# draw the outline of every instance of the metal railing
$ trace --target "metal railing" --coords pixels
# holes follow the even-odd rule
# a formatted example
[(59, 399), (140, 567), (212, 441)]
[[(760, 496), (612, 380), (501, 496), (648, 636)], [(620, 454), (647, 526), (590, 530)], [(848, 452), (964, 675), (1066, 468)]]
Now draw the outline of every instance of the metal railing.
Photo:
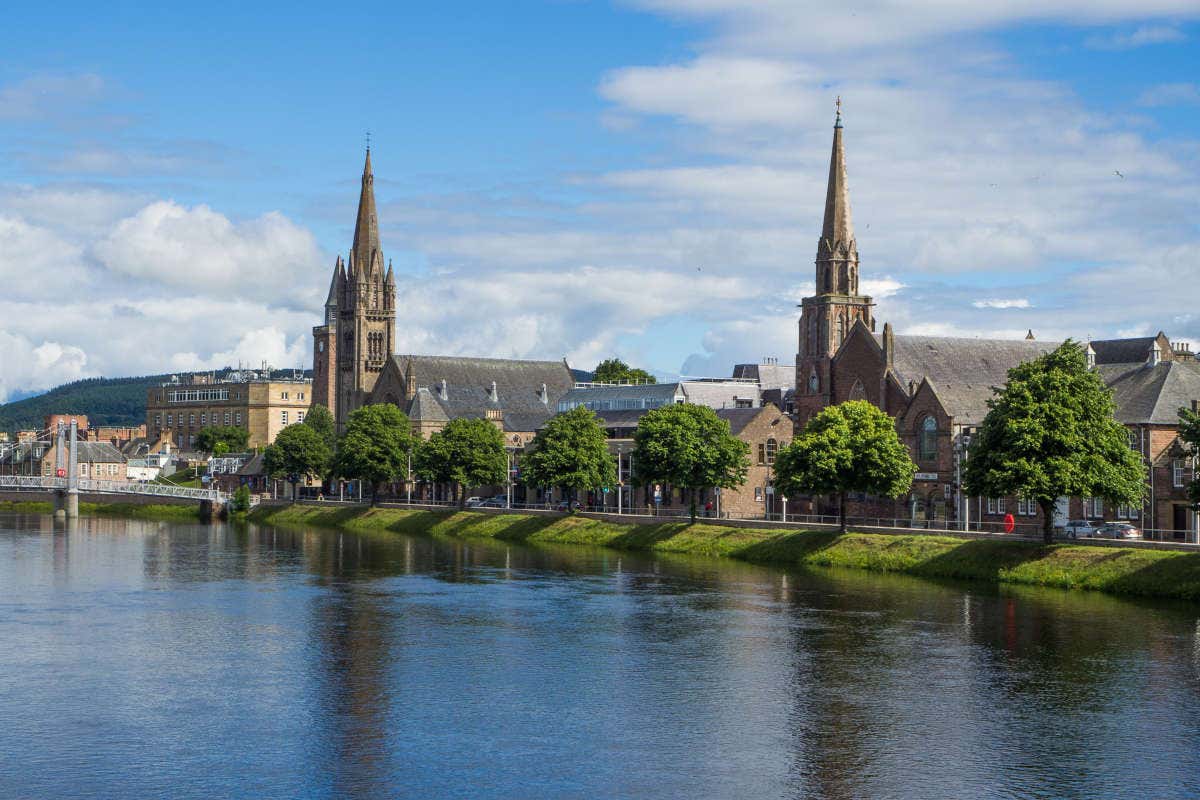
[[(163, 484), (114, 481), (79, 478), (76, 485), (80, 491), (97, 493), (159, 496), (198, 500), (221, 501), (222, 493), (215, 489), (202, 489)], [(14, 489), (24, 491), (47, 491), (64, 490), (68, 488), (68, 479), (55, 477), (0, 475), (0, 489)]]

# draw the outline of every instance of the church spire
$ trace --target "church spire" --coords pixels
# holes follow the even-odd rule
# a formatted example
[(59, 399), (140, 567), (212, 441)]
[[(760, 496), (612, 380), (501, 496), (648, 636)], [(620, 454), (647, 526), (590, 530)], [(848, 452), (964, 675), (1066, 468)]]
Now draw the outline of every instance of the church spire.
[(831, 247), (838, 242), (850, 243), (854, 241), (854, 234), (852, 221), (846, 172), (840, 97), (836, 101), (836, 113), (833, 142), (827, 187), (827, 193), (822, 232), (822, 238), (829, 241)]
[(368, 146), (362, 177), (362, 183), (351, 256), (353, 268), (357, 271), (369, 272), (376, 257), (382, 261), (382, 253), (380, 243), (373, 185), (373, 175), (370, 150)]

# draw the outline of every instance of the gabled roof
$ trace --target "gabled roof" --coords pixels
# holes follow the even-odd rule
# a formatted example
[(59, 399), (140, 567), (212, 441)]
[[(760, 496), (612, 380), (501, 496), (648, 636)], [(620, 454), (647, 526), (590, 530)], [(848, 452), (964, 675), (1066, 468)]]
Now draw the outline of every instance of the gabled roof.
[[(501, 412), (507, 430), (522, 431), (534, 430), (555, 411), (557, 402), (574, 384), (566, 362), (445, 356), (397, 355), (392, 359), (400, 375), (414, 382), (416, 390), (409, 404), (411, 418), (441, 421), (458, 418), (483, 418), (491, 411)], [(446, 398), (440, 397), (443, 380), (446, 388)], [(542, 399), (542, 385), (546, 391), (546, 403)], [(493, 382), (496, 392), (494, 401), (491, 394)]]
[(901, 386), (906, 389), (911, 382), (915, 388), (926, 377), (946, 410), (959, 424), (972, 425), (981, 423), (988, 410), (987, 402), (992, 396), (992, 388), (1003, 386), (1007, 381), (1007, 372), (1022, 363), (1033, 360), (1055, 349), (1062, 343), (1030, 340), (1006, 340), (896, 335), (894, 339), (893, 371)]
[(1110, 340), (1094, 340), (1089, 343), (1095, 353), (1095, 361), (1096, 365), (1109, 364), (1124, 364), (1144, 362), (1148, 359), (1150, 351), (1158, 336)]
[(1097, 371), (1112, 390), (1117, 409), (1115, 415), (1119, 422), (1129, 424), (1153, 424), (1174, 425), (1179, 423), (1178, 412), (1181, 407), (1190, 407), (1193, 400), (1200, 400), (1200, 362), (1193, 360), (1165, 361), (1153, 366), (1143, 363), (1097, 365)]
[(783, 417), (782, 413), (777, 408), (765, 407), (757, 408), (731, 408), (717, 409), (716, 413), (718, 417), (729, 422), (732, 435), (737, 436), (754, 420), (761, 414), (765, 414), (776, 417)]

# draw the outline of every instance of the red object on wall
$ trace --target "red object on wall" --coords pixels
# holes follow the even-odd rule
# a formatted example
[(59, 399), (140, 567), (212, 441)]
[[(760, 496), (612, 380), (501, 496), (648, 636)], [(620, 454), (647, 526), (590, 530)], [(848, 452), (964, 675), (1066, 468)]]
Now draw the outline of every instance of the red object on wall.
[(1011, 513), (1007, 513), (1004, 519), (1004, 528), (1006, 533), (1012, 533), (1015, 528), (1015, 518)]

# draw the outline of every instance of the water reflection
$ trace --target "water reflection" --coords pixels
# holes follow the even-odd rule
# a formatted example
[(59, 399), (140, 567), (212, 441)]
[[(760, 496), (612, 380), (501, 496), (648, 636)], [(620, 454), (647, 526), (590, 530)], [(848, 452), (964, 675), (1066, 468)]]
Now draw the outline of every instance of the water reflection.
[(617, 797), (1125, 797), (1186, 797), (1200, 794), (1200, 625), (1194, 605), (1131, 602), (1098, 595), (932, 582), (863, 573), (779, 571), (728, 561), (401, 536), (86, 519), (69, 528), (44, 516), (0, 517), (0, 736), (0, 796)]

